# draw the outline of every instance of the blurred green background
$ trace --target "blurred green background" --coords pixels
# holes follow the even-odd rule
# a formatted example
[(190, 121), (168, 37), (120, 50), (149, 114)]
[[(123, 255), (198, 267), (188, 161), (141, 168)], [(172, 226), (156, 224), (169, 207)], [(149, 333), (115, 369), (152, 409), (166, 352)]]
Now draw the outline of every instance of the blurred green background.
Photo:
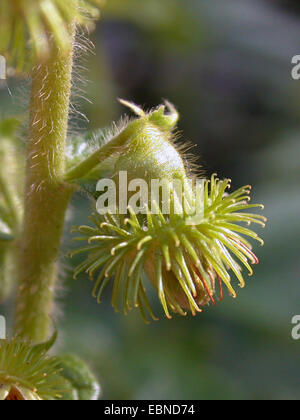
[[(299, 182), (300, 178), (300, 83), (291, 78), (291, 58), (300, 53), (300, 9), (298, 1), (269, 0), (108, 0), (92, 39), (95, 45), (95, 54), (78, 54), (76, 69), (78, 83), (92, 103), (84, 102), (79, 91), (74, 97), (74, 105), (89, 118), (89, 124), (78, 114), (72, 118), (73, 131), (104, 127), (120, 117), (124, 111), (116, 101), (119, 96), (149, 107), (156, 106), (165, 98), (176, 104), (182, 116), (179, 126), (184, 138), (198, 144), (194, 150), (207, 174), (217, 172), (219, 176), (232, 178), (234, 188), (249, 183), (253, 185), (253, 201), (265, 204), (265, 214), (269, 220), (266, 229), (260, 233), (265, 240), (265, 248), (254, 247), (262, 262), (236, 300), (228, 297), (215, 308), (211, 306), (196, 317), (165, 319), (147, 326), (136, 311), (126, 317), (114, 313), (109, 303), (111, 290), (107, 290), (105, 302), (99, 307), (91, 296), (92, 285), (84, 276), (76, 281), (72, 280), (72, 265), (79, 261), (62, 258), (62, 286), (59, 295), (60, 306), (63, 310), (59, 348), (77, 353), (88, 361), (100, 378), (104, 399), (298, 399), (300, 395), (300, 342), (291, 339), (292, 317), (300, 312), (299, 210), (300, 206)], [(68, 217), (63, 247), (65, 252), (73, 246), (69, 232), (72, 225), (87, 222), (91, 204), (84, 195), (74, 197)], [(26, 98), (26, 83), (10, 80), (11, 97), (4, 85), (0, 92), (1, 117), (19, 110), (20, 95)], [(156, 312), (163, 313), (156, 303)], [(1, 313), (9, 310), (0, 307)]]

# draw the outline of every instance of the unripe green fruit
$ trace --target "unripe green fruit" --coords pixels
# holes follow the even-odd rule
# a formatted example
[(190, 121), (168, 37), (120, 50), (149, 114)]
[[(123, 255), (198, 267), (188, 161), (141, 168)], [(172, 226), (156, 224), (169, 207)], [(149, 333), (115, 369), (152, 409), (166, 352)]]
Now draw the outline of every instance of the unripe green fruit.
[(130, 145), (125, 153), (117, 160), (114, 172), (127, 171), (128, 175), (128, 179), (135, 179), (140, 178), (149, 181), (152, 179), (166, 179), (171, 180), (175, 178), (183, 179), (187, 177), (184, 163), (179, 153), (171, 142), (172, 134), (161, 130), (160, 128), (149, 122), (140, 121), (144, 125), (138, 133), (135, 138), (131, 140)]
[[(115, 173), (117, 174), (121, 171), (127, 171), (129, 180), (134, 179), (143, 179), (148, 182), (152, 179), (165, 179), (170, 180), (177, 178), (184, 180), (187, 176), (184, 162), (180, 153), (176, 148), (173, 141), (174, 136), (172, 131), (176, 125), (179, 115), (173, 106), (167, 103), (167, 108), (170, 113), (165, 113), (166, 107), (162, 106), (149, 114), (144, 114), (144, 112), (135, 106), (132, 109), (142, 117), (136, 122), (135, 133), (130, 140), (128, 146), (118, 159), (115, 166)], [(128, 106), (133, 105), (123, 101), (124, 104)]]

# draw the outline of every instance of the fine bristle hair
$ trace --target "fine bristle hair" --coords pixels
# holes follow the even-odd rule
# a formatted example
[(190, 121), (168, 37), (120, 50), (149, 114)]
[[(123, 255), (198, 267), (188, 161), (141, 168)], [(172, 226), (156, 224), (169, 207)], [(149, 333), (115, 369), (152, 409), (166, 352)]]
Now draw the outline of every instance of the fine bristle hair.
[(85, 30), (81, 27), (77, 27), (74, 45), (74, 60), (72, 72), (72, 91), (70, 103), (69, 122), (69, 127), (68, 131), (69, 135), (75, 135), (82, 132), (82, 124), (87, 124), (89, 121), (85, 114), (80, 110), (82, 106), (82, 102), (91, 103), (91, 102), (86, 95), (86, 88), (92, 82), (87, 78), (88, 70), (88, 57), (95, 54), (95, 47), (91, 40), (87, 38)]

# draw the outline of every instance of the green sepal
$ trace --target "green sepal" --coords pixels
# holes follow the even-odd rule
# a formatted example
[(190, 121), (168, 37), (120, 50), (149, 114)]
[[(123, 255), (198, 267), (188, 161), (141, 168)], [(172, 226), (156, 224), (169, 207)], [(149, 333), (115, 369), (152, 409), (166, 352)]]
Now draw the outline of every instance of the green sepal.
[(32, 346), (32, 351), (34, 354), (39, 353), (47, 353), (54, 345), (57, 339), (58, 334), (56, 328), (50, 339), (45, 342)]
[(57, 356), (57, 360), (61, 369), (61, 374), (69, 383), (71, 387), (70, 391), (66, 391), (63, 395), (63, 400), (95, 400), (99, 399), (100, 393), (100, 386), (97, 380), (94, 375), (84, 361), (77, 356), (72, 354), (66, 354)]

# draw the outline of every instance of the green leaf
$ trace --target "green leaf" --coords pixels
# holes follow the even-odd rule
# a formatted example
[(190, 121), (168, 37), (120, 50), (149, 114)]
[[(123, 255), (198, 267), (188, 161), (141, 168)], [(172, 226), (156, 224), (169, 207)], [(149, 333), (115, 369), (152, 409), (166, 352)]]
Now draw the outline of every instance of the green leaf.
[(81, 360), (78, 356), (70, 354), (64, 354), (66, 355), (61, 355), (56, 358), (58, 360), (60, 368), (62, 369), (61, 374), (70, 384), (72, 389), (70, 392), (66, 392), (63, 397), (64, 400), (97, 400), (100, 395), (100, 386), (97, 380), (94, 375), (84, 361)]

